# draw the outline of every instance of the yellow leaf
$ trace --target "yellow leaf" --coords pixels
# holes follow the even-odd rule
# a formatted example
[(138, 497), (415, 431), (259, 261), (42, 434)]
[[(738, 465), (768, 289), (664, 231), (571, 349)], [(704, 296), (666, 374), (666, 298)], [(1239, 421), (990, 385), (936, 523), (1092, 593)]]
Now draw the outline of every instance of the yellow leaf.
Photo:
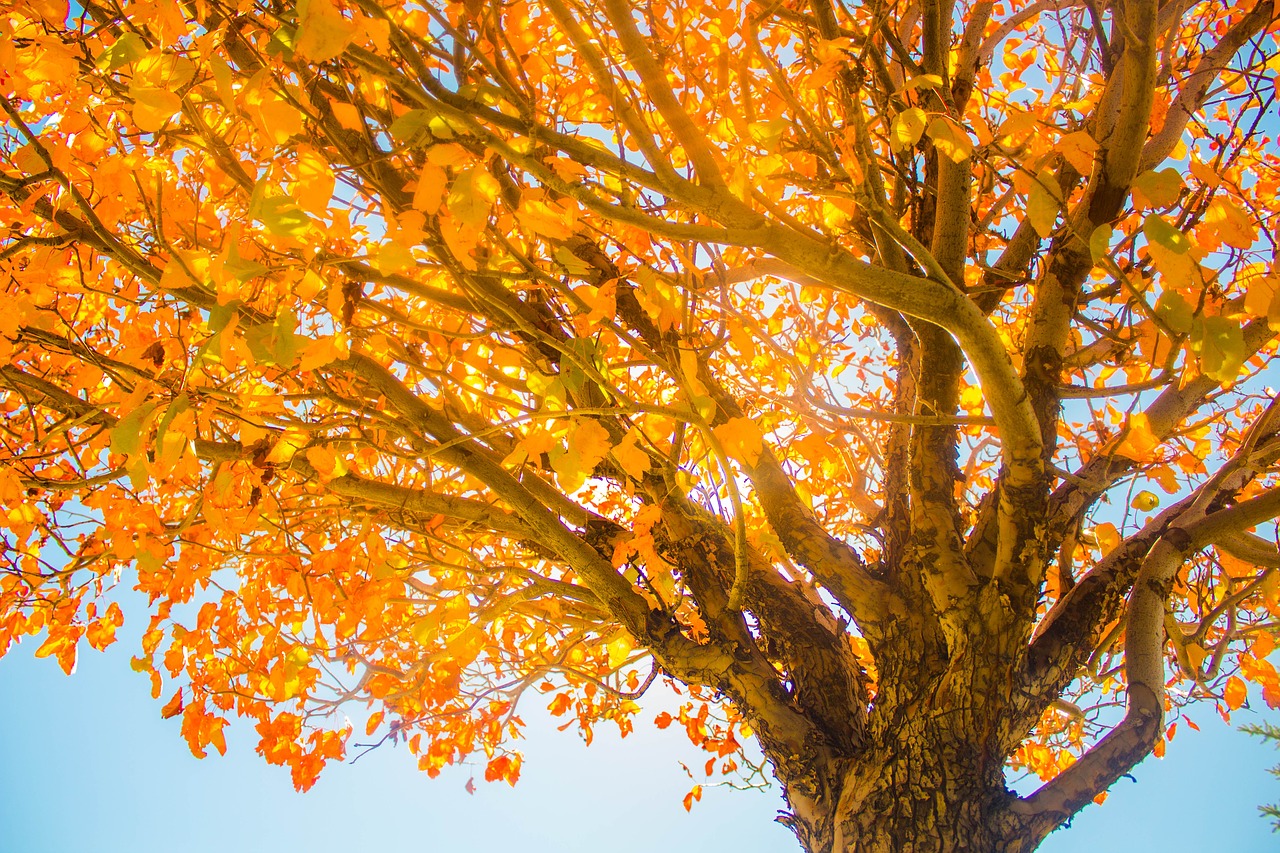
[(757, 425), (751, 419), (743, 417), (734, 417), (726, 423), (714, 428), (713, 432), (729, 455), (750, 465), (755, 465), (763, 449), (763, 437)]
[(1131, 502), (1132, 507), (1141, 511), (1150, 511), (1159, 506), (1160, 500), (1156, 494), (1146, 490), (1137, 493), (1133, 498)]
[(1162, 441), (1152, 433), (1146, 413), (1138, 412), (1129, 417), (1127, 430), (1121, 442), (1116, 446), (1114, 453), (1140, 462), (1149, 461)]
[(595, 420), (577, 420), (568, 440), (567, 446), (557, 446), (550, 451), (549, 455), (552, 467), (560, 479), (560, 484), (564, 491), (572, 492), (580, 488), (597, 464), (605, 457), (611, 447), (607, 430)]
[(1249, 249), (1256, 240), (1257, 227), (1253, 220), (1237, 205), (1227, 197), (1219, 196), (1214, 198), (1205, 214), (1205, 222), (1214, 227), (1222, 241), (1236, 249)]
[(398, 242), (393, 241), (382, 246), (374, 258), (375, 265), (380, 273), (384, 275), (397, 273), (413, 267), (416, 262), (411, 250), (407, 247)]
[(635, 429), (631, 429), (621, 443), (612, 450), (613, 458), (628, 476), (635, 480), (640, 480), (651, 467), (649, 456), (638, 446), (639, 432)]
[(965, 130), (949, 117), (937, 116), (929, 123), (927, 131), (939, 153), (958, 163), (968, 158), (972, 153), (973, 147), (972, 142)]
[(364, 120), (359, 109), (355, 106), (349, 103), (334, 100), (330, 105), (335, 119), (338, 121), (339, 125), (348, 130), (362, 131), (365, 127)]
[(449, 168), (458, 168), (474, 161), (473, 155), (462, 146), (456, 143), (440, 143), (432, 146), (427, 152), (427, 161), (437, 166)]
[(328, 158), (322, 157), (312, 146), (300, 145), (297, 151), (297, 161), (295, 169), (296, 178), (290, 186), (290, 194), (305, 211), (322, 218), (327, 212), (335, 187), (335, 176)]
[(299, 429), (288, 428), (266, 457), (266, 461), (279, 465), (287, 464), (299, 450), (306, 446), (309, 440), (307, 433)]
[(462, 226), (473, 229), (482, 228), (489, 216), (492, 204), (497, 196), (499, 188), (496, 179), (481, 167), (472, 167), (459, 173), (448, 196), (449, 210)]
[(1148, 171), (1136, 177), (1133, 182), (1136, 201), (1150, 207), (1166, 208), (1176, 203), (1184, 187), (1183, 181), (1177, 170), (1170, 168), (1157, 171)]
[(1041, 237), (1048, 237), (1052, 232), (1058, 216), (1062, 195), (1062, 191), (1052, 173), (1046, 168), (1037, 175), (1029, 193), (1027, 216), (1032, 226)]
[(295, 287), (295, 293), (302, 302), (309, 302), (327, 287), (326, 282), (313, 269), (308, 269)]
[(611, 447), (608, 431), (598, 422), (594, 420), (580, 420), (570, 435), (569, 442), (570, 447), (582, 455), (584, 460), (589, 460), (592, 467), (605, 457)]
[(1091, 173), (1096, 151), (1098, 147), (1097, 143), (1088, 132), (1082, 130), (1065, 135), (1059, 141), (1057, 149), (1072, 167), (1081, 174), (1087, 176)]
[(515, 216), (519, 222), (537, 234), (558, 241), (566, 240), (574, 234), (575, 221), (571, 211), (537, 199), (523, 200)]
[(264, 75), (257, 78), (254, 84), (247, 86), (244, 95), (246, 110), (271, 143), (281, 145), (289, 141), (293, 136), (301, 134), (304, 128), (302, 114), (286, 99), (272, 89), (270, 78)]
[(300, 56), (317, 63), (323, 63), (340, 56), (361, 28), (357, 22), (344, 18), (341, 12), (328, 0), (309, 0), (299, 4), (301, 24), (298, 33), (295, 52)]
[(1275, 299), (1280, 290), (1280, 276), (1268, 275), (1257, 265), (1252, 264), (1238, 272), (1237, 283), (1245, 284), (1246, 292), (1244, 304), (1245, 311), (1256, 316), (1264, 317), (1268, 316)]
[(1114, 524), (1108, 522), (1096, 526), (1092, 531), (1095, 540), (1103, 555), (1110, 553), (1120, 542), (1121, 538), (1118, 530)]
[(1149, 476), (1153, 478), (1168, 495), (1176, 494), (1180, 489), (1176, 474), (1170, 466), (1166, 465), (1162, 465), (1154, 468), (1148, 472)]
[(171, 118), (181, 110), (182, 102), (178, 95), (168, 90), (148, 87), (131, 87), (130, 94), (133, 99), (133, 117), (139, 129), (148, 132), (157, 132), (167, 124)]
[(175, 93), (190, 83), (194, 76), (196, 67), (194, 62), (182, 56), (154, 51), (138, 59), (133, 67), (132, 87), (160, 89)]
[(607, 644), (609, 665), (610, 669), (616, 669), (623, 665), (634, 648), (630, 637), (627, 633), (622, 633)]
[(914, 107), (903, 111), (896, 116), (891, 127), (890, 141), (893, 147), (899, 150), (906, 150), (916, 145), (924, 134), (928, 115), (923, 110)]
[(487, 636), (485, 632), (479, 625), (469, 624), (445, 643), (445, 650), (452, 663), (463, 669), (473, 663), (486, 644)]
[(302, 348), (298, 369), (305, 372), (321, 367), (346, 356), (346, 354), (335, 336), (325, 335), (311, 341)]

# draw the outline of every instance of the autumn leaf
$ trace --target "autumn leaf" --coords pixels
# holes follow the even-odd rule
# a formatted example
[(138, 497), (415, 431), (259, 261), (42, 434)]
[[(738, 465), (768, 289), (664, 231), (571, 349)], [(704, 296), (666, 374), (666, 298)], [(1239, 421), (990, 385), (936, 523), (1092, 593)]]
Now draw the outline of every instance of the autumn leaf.
[(111, 433), (111, 449), (113, 453), (127, 457), (135, 457), (140, 451), (143, 444), (145, 426), (157, 408), (157, 403), (149, 402), (133, 408), (118, 421)]
[(359, 23), (344, 17), (339, 9), (329, 0), (303, 0), (297, 5), (300, 24), (295, 43), (295, 50), (299, 56), (320, 63), (327, 62), (341, 55), (360, 29)]
[(183, 710), (184, 706), (182, 690), (177, 690), (167, 704), (161, 709), (161, 717), (164, 719), (169, 719), (180, 714)]
[(1228, 708), (1233, 711), (1238, 709), (1243, 705), (1247, 698), (1247, 690), (1243, 681), (1238, 677), (1233, 675), (1227, 679), (1223, 694), (1224, 700)]
[(734, 458), (745, 462), (749, 465), (756, 465), (763, 448), (763, 436), (754, 421), (745, 417), (736, 417), (717, 427), (713, 431), (728, 454)]
[(1152, 433), (1147, 415), (1142, 412), (1137, 412), (1129, 417), (1122, 439), (1115, 449), (1116, 454), (1139, 462), (1150, 460), (1161, 443), (1160, 439)]
[(580, 488), (597, 464), (604, 459), (611, 447), (608, 431), (594, 420), (575, 420), (566, 445), (558, 445), (550, 450), (549, 456), (552, 467), (556, 472), (564, 489), (571, 492)]
[(918, 108), (912, 107), (901, 112), (894, 118), (891, 140), (896, 148), (905, 150), (915, 146), (923, 136), (927, 123), (927, 116), (924, 111)]
[(927, 133), (941, 154), (958, 163), (962, 162), (971, 156), (973, 149), (972, 141), (965, 130), (953, 120), (945, 116), (937, 116), (929, 122)]
[(316, 446), (307, 449), (305, 454), (308, 461), (317, 472), (322, 481), (326, 482), (346, 474), (348, 469), (345, 460), (328, 447)]
[(147, 45), (140, 35), (134, 32), (126, 31), (119, 36), (114, 43), (104, 49), (98, 56), (95, 63), (98, 68), (108, 72), (113, 72), (140, 59), (147, 53)]
[(423, 165), (416, 184), (412, 203), (414, 208), (432, 215), (438, 211), (443, 200), (448, 182), (448, 177), (444, 169), (430, 161)]
[(448, 196), (449, 211), (463, 227), (472, 229), (479, 228), (488, 217), (498, 191), (498, 182), (479, 166), (461, 170), (454, 182)]
[(1180, 334), (1185, 334), (1192, 331), (1195, 321), (1195, 309), (1179, 293), (1172, 291), (1165, 291), (1160, 296), (1155, 306), (1155, 313), (1170, 331)]
[(1042, 237), (1048, 237), (1052, 232), (1062, 201), (1062, 192), (1056, 180), (1048, 170), (1043, 170), (1036, 178), (1032, 186), (1028, 202), (1028, 218), (1031, 224)]
[(290, 195), (307, 214), (319, 217), (325, 216), (333, 196), (335, 185), (335, 176), (331, 163), (316, 150), (310, 146), (299, 146), (297, 153), (296, 178), (290, 188)]
[(624, 437), (622, 442), (612, 448), (611, 453), (618, 464), (629, 477), (639, 481), (651, 468), (651, 462), (648, 456), (639, 446), (640, 433), (633, 428)]
[(631, 638), (626, 634), (620, 634), (607, 644), (609, 668), (614, 669), (621, 667), (629, 657), (634, 647)]
[(1083, 175), (1089, 175), (1092, 171), (1094, 160), (1098, 145), (1088, 131), (1080, 130), (1065, 135), (1059, 140), (1057, 149), (1076, 171)]
[(1160, 503), (1158, 496), (1147, 490), (1142, 490), (1135, 495), (1131, 501), (1131, 506), (1141, 511), (1150, 511), (1158, 507)]
[(1231, 247), (1239, 249), (1250, 249), (1256, 240), (1257, 226), (1233, 201), (1224, 196), (1219, 196), (1214, 198), (1205, 214), (1205, 223), (1215, 229), (1220, 238)]
[(1222, 382), (1233, 381), (1239, 373), (1246, 356), (1246, 346), (1242, 327), (1238, 321), (1222, 316), (1197, 317), (1192, 330), (1190, 346), (1199, 356), (1201, 370), (1205, 375)]
[(1133, 186), (1136, 196), (1146, 207), (1167, 208), (1176, 203), (1184, 187), (1183, 181), (1178, 171), (1172, 168), (1166, 168), (1159, 171), (1148, 171), (1134, 178)]
[(164, 128), (175, 115), (181, 111), (182, 105), (181, 98), (174, 92), (164, 89), (136, 85), (131, 87), (130, 94), (133, 101), (133, 117), (139, 129), (148, 132), (157, 132)]

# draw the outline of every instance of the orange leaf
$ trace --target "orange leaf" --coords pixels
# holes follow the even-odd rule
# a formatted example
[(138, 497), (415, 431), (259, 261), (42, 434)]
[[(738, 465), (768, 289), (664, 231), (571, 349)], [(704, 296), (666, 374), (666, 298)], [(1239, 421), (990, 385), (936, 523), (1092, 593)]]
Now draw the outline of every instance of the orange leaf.
[(763, 437), (756, 423), (747, 417), (736, 417), (712, 430), (730, 456), (754, 466), (758, 460), (763, 450)]
[(168, 703), (162, 707), (161, 713), (162, 719), (169, 719), (177, 715), (183, 711), (184, 706), (182, 694), (182, 690), (178, 689)]
[(684, 797), (682, 803), (685, 810), (690, 813), (694, 801), (700, 801), (702, 797), (702, 785), (694, 785), (690, 791)]
[(1224, 689), (1224, 693), (1223, 697), (1229, 709), (1234, 711), (1241, 707), (1247, 699), (1247, 689), (1243, 680), (1238, 677), (1233, 675), (1228, 678)]
[(431, 162), (427, 162), (423, 166), (418, 178), (412, 202), (413, 208), (433, 216), (437, 213), (442, 203), (448, 182), (448, 176), (444, 169)]

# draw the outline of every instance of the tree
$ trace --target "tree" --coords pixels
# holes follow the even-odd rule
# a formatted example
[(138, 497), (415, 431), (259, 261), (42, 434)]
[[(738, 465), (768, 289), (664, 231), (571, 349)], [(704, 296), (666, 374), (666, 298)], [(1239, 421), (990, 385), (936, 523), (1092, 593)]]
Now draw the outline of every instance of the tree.
[[(1167, 739), (1188, 703), (1240, 708), (1251, 681), (1280, 706), (1280, 679), (1266, 658), (1277, 638), (1280, 404), (1268, 385), (1280, 322), (1275, 253), (1277, 35), (1275, 1), (1067, 0), (884, 3), (559, 0), (380, 5), (377, 1), (6, 2), (0, 51), (4, 309), (0, 324), (5, 560), (0, 582), (0, 649), (29, 634), (69, 672), (81, 643), (104, 648), (125, 616), (110, 590), (134, 585), (150, 598), (149, 626), (135, 662), (199, 756), (237, 715), (255, 724), (265, 760), (289, 766), (300, 789), (362, 736), (341, 727), (340, 705), (368, 707), (367, 736), (406, 743), (426, 772), (483, 752), (488, 780), (517, 779), (518, 702), (542, 701), (586, 732), (607, 719), (628, 731), (652, 682), (684, 686), (679, 724), (709, 753), (707, 772), (742, 772), (741, 743), (756, 739), (788, 800), (788, 821), (805, 850), (1029, 850)], [(1038, 773), (1044, 786), (1022, 798), (1005, 788), (1007, 767)]]

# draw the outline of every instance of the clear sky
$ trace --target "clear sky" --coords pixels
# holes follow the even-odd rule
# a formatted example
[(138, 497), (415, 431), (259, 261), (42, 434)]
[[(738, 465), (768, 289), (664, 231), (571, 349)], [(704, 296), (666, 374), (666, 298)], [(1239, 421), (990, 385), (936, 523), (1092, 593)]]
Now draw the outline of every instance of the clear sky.
[[(637, 731), (623, 741), (605, 724), (589, 749), (571, 732), (558, 732), (536, 702), (521, 709), (529, 727), (523, 778), (515, 789), (478, 780), (474, 796), (463, 789), (473, 769), (457, 768), (433, 781), (417, 770), (408, 751), (385, 746), (353, 764), (331, 765), (308, 795), (294, 793), (286, 769), (268, 766), (252, 751), (256, 737), (248, 724), (229, 727), (229, 755), (196, 761), (179, 735), (179, 719), (161, 720), (160, 702), (149, 699), (149, 679), (128, 669), (137, 639), (125, 626), (121, 641), (102, 654), (84, 648), (76, 674), (67, 678), (53, 661), (32, 658), (39, 641), (28, 641), (0, 661), (0, 853), (203, 853), (415, 851), (501, 853), (649, 853), (653, 851), (733, 851), (737, 853), (788, 853), (799, 849), (789, 832), (772, 820), (783, 804), (778, 793), (710, 789), (688, 815), (679, 802), (692, 783), (679, 764), (703, 761), (675, 726), (663, 732), (637, 722)], [(1280, 782), (1264, 772), (1280, 753), (1228, 727), (1207, 707), (1195, 715), (1201, 734), (1181, 726), (1164, 760), (1148, 759), (1134, 774), (1138, 782), (1119, 781), (1106, 805), (1090, 807), (1040, 849), (1049, 853), (1224, 851), (1243, 853), (1280, 850), (1280, 839), (1255, 809), (1260, 802), (1280, 800)], [(1262, 717), (1243, 710), (1232, 719), (1237, 725)]]

